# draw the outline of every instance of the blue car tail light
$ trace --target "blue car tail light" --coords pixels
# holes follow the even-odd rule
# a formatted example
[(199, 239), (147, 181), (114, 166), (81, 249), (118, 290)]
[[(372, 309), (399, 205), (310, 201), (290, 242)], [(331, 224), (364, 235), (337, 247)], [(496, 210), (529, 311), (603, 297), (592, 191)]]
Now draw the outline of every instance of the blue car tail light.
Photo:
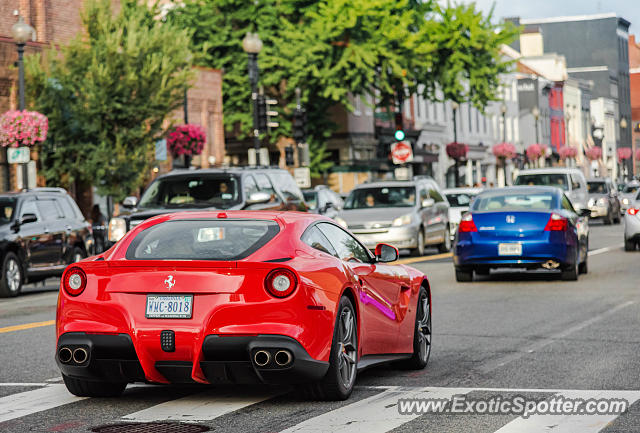
[(458, 229), (460, 233), (469, 232), (476, 232), (478, 231), (476, 226), (473, 220), (472, 214), (470, 213), (466, 213), (461, 219), (461, 221)]
[(545, 227), (544, 231), (566, 231), (568, 227), (568, 220), (564, 217), (556, 213), (552, 213)]

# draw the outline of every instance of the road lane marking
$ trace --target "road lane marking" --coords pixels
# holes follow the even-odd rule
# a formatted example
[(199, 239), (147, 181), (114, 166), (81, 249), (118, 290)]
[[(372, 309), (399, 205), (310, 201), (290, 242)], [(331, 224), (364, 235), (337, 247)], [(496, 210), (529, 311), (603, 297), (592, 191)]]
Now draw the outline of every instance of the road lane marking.
[(590, 256), (596, 255), (615, 250), (623, 248), (623, 244), (618, 244), (620, 245), (611, 246), (598, 249), (589, 251), (588, 254)]
[(511, 353), (489, 362), (479, 367), (479, 370), (483, 373), (489, 373), (505, 365), (522, 357), (527, 353), (532, 353), (538, 351), (547, 346), (553, 343), (585, 328), (631, 305), (635, 304), (635, 301), (627, 301), (627, 302), (617, 305), (591, 318), (541, 340), (525, 348), (514, 353)]
[(219, 393), (212, 390), (159, 404), (124, 416), (123, 420), (140, 422), (163, 421), (209, 421), (223, 415), (266, 400), (275, 397), (276, 393), (267, 393), (243, 394), (236, 392)]
[(49, 385), (48, 383), (0, 383), (0, 387), (13, 387), (11, 386), (20, 387), (27, 387), (31, 386), (36, 387), (43, 387)]
[(36, 413), (85, 399), (85, 397), (77, 397), (69, 393), (65, 385), (50, 384), (42, 388), (35, 390), (14, 394), (0, 398), (0, 423), (6, 421)]
[(0, 328), (0, 333), (5, 333), (34, 328), (55, 325), (55, 320), (48, 320), (50, 321), (35, 322), (18, 325), (16, 325)]
[(466, 394), (465, 390), (457, 388), (440, 388), (428, 387), (424, 388), (406, 387), (394, 387), (375, 395), (306, 420), (283, 431), (280, 433), (322, 433), (327, 432), (352, 433), (359, 433), (363, 431), (370, 433), (386, 432), (396, 428), (422, 415), (420, 414), (400, 414), (398, 410), (398, 399), (449, 399), (455, 395)]
[[(579, 432), (582, 433), (593, 433), (598, 432), (603, 429), (611, 422), (617, 418), (620, 414), (609, 415), (595, 414), (554, 415), (544, 414), (536, 414), (527, 418), (519, 417), (505, 425), (494, 433), (517, 433), (540, 432), (567, 433)], [(568, 391), (557, 393), (555, 397), (563, 397), (565, 400), (570, 399), (626, 399), (629, 403), (629, 407), (640, 398), (640, 391), (581, 391)]]
[(428, 256), (415, 257), (402, 259), (396, 261), (390, 264), (408, 264), (420, 262), (436, 260), (446, 258), (452, 257), (454, 253), (448, 252), (450, 253), (445, 253)]

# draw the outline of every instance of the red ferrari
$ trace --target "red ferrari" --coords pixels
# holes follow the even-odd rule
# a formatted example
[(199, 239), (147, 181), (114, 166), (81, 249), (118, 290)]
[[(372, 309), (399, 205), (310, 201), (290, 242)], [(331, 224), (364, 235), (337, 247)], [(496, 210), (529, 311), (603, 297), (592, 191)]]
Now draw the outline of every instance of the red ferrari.
[(160, 383), (241, 383), (304, 384), (310, 398), (345, 399), (350, 395), (358, 370), (377, 364), (400, 360), (410, 368), (423, 369), (429, 360), (431, 337), (431, 297), (429, 283), (422, 273), (408, 266), (387, 264), (398, 259), (396, 248), (380, 243), (373, 254), (354, 237), (328, 218), (307, 213), (242, 211), (209, 212), (180, 212), (154, 217), (137, 226), (107, 252), (70, 265), (63, 275), (57, 310), (57, 362), (69, 392), (79, 396), (115, 396), (121, 394), (129, 382), (142, 381)]

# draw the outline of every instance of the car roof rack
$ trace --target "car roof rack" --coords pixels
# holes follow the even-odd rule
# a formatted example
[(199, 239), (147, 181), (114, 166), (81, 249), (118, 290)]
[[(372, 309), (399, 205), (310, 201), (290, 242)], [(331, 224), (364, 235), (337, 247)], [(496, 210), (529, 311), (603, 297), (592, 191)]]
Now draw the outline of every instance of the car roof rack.
[(24, 189), (21, 191), (26, 192), (53, 192), (64, 193), (68, 192), (63, 188), (59, 187), (35, 187), (37, 188)]

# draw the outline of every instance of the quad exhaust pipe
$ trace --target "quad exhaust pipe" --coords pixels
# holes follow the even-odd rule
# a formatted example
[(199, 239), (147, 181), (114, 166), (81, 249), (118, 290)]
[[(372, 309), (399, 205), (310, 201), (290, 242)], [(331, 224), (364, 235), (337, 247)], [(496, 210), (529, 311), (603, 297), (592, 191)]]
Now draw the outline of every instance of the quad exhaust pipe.
[(560, 263), (554, 260), (548, 260), (548, 261), (542, 264), (542, 266), (543, 268), (551, 270), (556, 269), (560, 266)]
[(264, 350), (260, 350), (254, 353), (254, 361), (257, 366), (262, 367), (266, 366), (270, 361), (271, 360), (271, 356), (269, 352)]
[(67, 363), (71, 361), (73, 356), (72, 353), (71, 349), (67, 347), (63, 347), (59, 350), (58, 355), (58, 359), (63, 363)]
[(275, 355), (274, 357), (275, 361), (278, 366), (283, 367), (287, 366), (291, 363), (293, 358), (291, 354), (288, 350), (279, 350)]

